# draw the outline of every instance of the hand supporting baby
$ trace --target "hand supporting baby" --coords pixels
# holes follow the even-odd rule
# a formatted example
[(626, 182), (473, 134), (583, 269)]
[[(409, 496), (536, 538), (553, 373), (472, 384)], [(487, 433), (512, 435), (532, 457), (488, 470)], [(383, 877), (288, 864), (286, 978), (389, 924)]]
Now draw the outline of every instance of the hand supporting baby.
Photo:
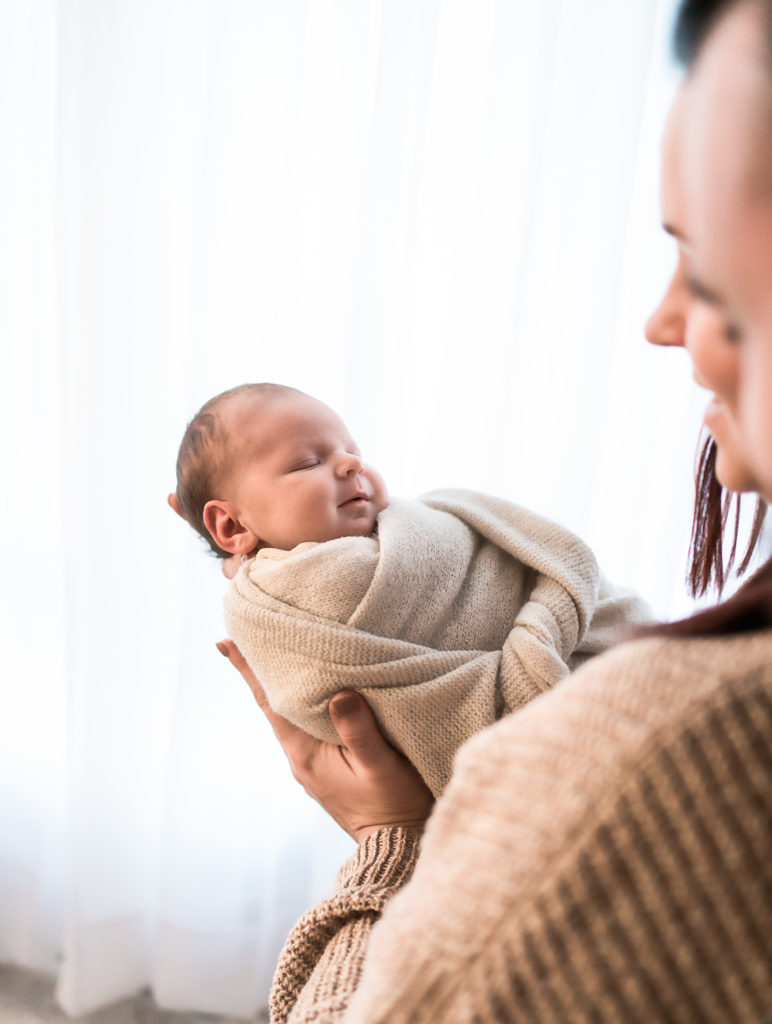
[[(322, 742), (310, 736), (272, 710), (258, 681), (232, 640), (225, 640), (216, 645), (242, 675), (269, 721), (289, 761), (293, 776), (303, 787), (351, 837), (360, 843), (369, 833), (385, 827), (423, 828), (433, 805), (433, 797), (415, 768), (385, 741), (364, 696), (352, 691), (341, 691), (330, 700), (329, 710), (333, 725), (341, 741), (339, 745)], [(227, 576), (227, 562), (236, 562), (235, 571), (239, 571), (239, 559), (229, 559), (222, 567)]]

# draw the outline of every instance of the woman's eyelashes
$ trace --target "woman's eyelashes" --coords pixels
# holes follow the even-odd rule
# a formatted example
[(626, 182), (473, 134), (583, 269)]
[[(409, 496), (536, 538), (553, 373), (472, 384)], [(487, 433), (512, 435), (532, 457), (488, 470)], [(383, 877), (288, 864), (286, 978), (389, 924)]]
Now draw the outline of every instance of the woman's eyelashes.
[(728, 318), (724, 310), (723, 304), (712, 291), (692, 276), (686, 275), (686, 286), (691, 296), (697, 301), (706, 304), (721, 320), (723, 333), (727, 341), (735, 344), (741, 340), (742, 334), (740, 327)]
[(685, 275), (685, 282), (687, 289), (693, 298), (712, 306), (716, 305), (715, 299), (711, 291), (706, 287), (696, 278), (687, 273)]

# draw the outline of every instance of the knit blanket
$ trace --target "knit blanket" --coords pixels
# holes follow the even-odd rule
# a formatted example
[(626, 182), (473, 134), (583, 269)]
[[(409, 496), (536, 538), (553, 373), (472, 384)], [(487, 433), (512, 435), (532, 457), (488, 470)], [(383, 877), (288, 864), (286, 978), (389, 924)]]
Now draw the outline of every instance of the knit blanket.
[(338, 742), (326, 707), (331, 696), (343, 688), (364, 693), (386, 738), (414, 764), (436, 796), (450, 780), (455, 753), (469, 737), (554, 685), (583, 661), (613, 645), (630, 625), (650, 619), (649, 609), (636, 594), (612, 586), (602, 576), (590, 548), (566, 529), (505, 500), (471, 491), (435, 491), (415, 501), (393, 499), (378, 519), (377, 535), (301, 545), (289, 552), (265, 548), (241, 568), (225, 598), (227, 628), (261, 683), (274, 710), (319, 739)]

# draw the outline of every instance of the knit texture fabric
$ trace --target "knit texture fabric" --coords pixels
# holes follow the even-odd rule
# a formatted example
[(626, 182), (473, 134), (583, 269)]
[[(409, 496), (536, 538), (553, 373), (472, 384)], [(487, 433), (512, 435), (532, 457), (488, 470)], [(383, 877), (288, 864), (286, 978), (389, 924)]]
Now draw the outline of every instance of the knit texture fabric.
[(379, 515), (377, 536), (343, 538), (322, 544), (303, 544), (289, 553), (267, 548), (241, 569), (226, 597), (226, 626), (265, 690), (272, 708), (319, 739), (338, 742), (326, 709), (331, 695), (347, 687), (363, 692), (387, 738), (412, 761), (436, 796), (451, 777), (454, 754), (469, 737), (555, 684), (584, 659), (612, 645), (626, 628), (651, 616), (639, 596), (613, 587), (602, 578), (591, 550), (569, 531), (531, 512), (497, 498), (468, 491), (434, 492), (420, 501), (394, 501)]
[(273, 1024), (408, 1024), (485, 1024), (502, 1021), (542, 1024), (624, 1021), (628, 1024), (761, 1024), (772, 1019), (772, 630), (728, 639), (649, 639), (626, 644), (593, 661), (548, 693), (471, 740), (458, 755), (456, 773), (428, 823), (417, 864), (410, 833), (387, 829), (370, 836), (346, 865), (333, 896), (300, 921), (284, 950), (274, 982)]

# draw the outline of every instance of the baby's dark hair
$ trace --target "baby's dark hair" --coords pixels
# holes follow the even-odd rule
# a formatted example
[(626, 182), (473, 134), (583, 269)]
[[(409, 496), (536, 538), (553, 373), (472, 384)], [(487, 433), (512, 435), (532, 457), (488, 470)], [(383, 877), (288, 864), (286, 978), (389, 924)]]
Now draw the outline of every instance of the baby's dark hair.
[(231, 439), (220, 413), (231, 400), (244, 395), (266, 397), (298, 392), (296, 388), (270, 383), (246, 383), (227, 390), (207, 401), (188, 424), (180, 446), (176, 466), (177, 487), (176, 494), (180, 512), (185, 519), (206, 541), (214, 554), (221, 558), (228, 558), (232, 554), (216, 544), (204, 523), (203, 514), (206, 503), (217, 497), (217, 491), (229, 461), (227, 446)]

